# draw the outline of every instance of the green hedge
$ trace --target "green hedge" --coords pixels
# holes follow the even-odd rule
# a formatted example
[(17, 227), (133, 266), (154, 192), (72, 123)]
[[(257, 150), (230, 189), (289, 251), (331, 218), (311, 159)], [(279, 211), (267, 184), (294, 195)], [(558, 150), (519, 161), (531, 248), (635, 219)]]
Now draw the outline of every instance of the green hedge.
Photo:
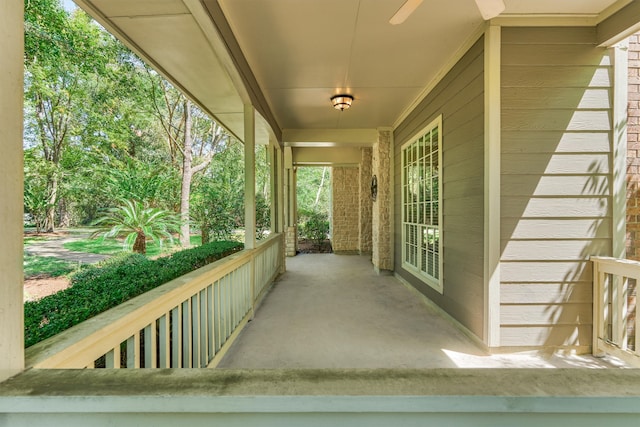
[(61, 332), (83, 321), (180, 276), (241, 250), (243, 244), (227, 241), (209, 243), (192, 249), (187, 249), (159, 259), (151, 260), (140, 254), (120, 254), (98, 264), (86, 267), (72, 276), (70, 287), (64, 290), (36, 301), (25, 303), (25, 346), (30, 346)]

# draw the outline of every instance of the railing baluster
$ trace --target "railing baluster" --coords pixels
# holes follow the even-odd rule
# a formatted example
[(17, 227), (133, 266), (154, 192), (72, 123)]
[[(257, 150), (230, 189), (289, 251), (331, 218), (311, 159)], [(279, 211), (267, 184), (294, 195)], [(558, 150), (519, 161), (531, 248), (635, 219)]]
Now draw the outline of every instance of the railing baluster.
[(180, 310), (182, 305), (179, 305), (171, 310), (171, 338), (172, 336), (171, 345), (171, 368), (180, 368), (182, 364), (181, 361), (181, 316)]
[(170, 356), (169, 322), (169, 313), (165, 313), (159, 320), (159, 347), (158, 351), (159, 355), (158, 366), (160, 368), (169, 368), (170, 366), (169, 362)]
[(134, 340), (134, 367), (135, 369), (139, 369), (141, 364), (141, 345), (140, 330), (137, 330), (133, 336)]
[(213, 296), (214, 292), (213, 290), (214, 286), (213, 284), (207, 287), (207, 326), (208, 324), (207, 331), (208, 352), (207, 365), (215, 355), (215, 332), (214, 327), (215, 323), (214, 318), (214, 300)]
[(191, 361), (191, 345), (190, 341), (191, 337), (191, 333), (190, 298), (182, 303), (182, 368), (192, 368)]
[(223, 339), (223, 344), (226, 340), (230, 334), (232, 318), (231, 319), (232, 312), (230, 296), (230, 274), (224, 277), (224, 300), (223, 310), (225, 315), (225, 319), (224, 324), (225, 325)]
[(144, 368), (152, 368), (151, 359), (151, 343), (152, 339), (151, 334), (151, 326), (147, 325), (143, 330), (144, 342)]
[(199, 293), (191, 297), (191, 308), (192, 312), (191, 321), (192, 343), (192, 368), (200, 367), (200, 362), (199, 358), (200, 352), (200, 340), (199, 336), (200, 332), (199, 328), (200, 324), (199, 318), (200, 314)]
[(199, 309), (200, 333), (200, 367), (206, 367), (208, 358), (207, 355), (208, 346), (207, 339), (208, 334), (207, 325), (207, 309), (206, 305), (207, 301), (206, 294), (206, 288), (199, 292), (200, 311)]
[(220, 296), (221, 288), (220, 283), (220, 279), (214, 283), (214, 313), (215, 317), (214, 324), (214, 333), (215, 353), (217, 354), (220, 348), (221, 327), (222, 323), (220, 304), (221, 299)]
[(612, 340), (615, 344), (624, 349), (622, 327), (624, 318), (623, 305), (622, 300), (624, 299), (623, 282), (622, 277), (618, 275), (613, 275), (612, 280), (612, 303), (611, 308), (612, 318)]
[(134, 336), (129, 337), (126, 341), (126, 368), (130, 369), (137, 368), (135, 365), (135, 356), (137, 351), (135, 347)]
[(114, 368), (114, 351), (113, 349), (111, 350), (105, 354), (105, 368)]

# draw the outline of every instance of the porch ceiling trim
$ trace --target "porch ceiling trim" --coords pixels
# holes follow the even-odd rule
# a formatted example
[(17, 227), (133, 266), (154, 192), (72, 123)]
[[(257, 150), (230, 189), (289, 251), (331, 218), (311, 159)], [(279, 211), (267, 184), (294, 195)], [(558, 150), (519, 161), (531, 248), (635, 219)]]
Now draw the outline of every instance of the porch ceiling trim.
[[(224, 95), (236, 100), (236, 107), (229, 109), (222, 109), (215, 105), (209, 105), (210, 99), (202, 99), (197, 90), (189, 89), (189, 80), (183, 82), (180, 77), (174, 76), (170, 63), (168, 69), (159, 52), (151, 52), (140, 44), (139, 35), (129, 35), (130, 29), (121, 27), (120, 22), (128, 22), (127, 18), (140, 18), (153, 19), (155, 15), (150, 11), (148, 15), (132, 16), (116, 13), (113, 8), (119, 5), (110, 4), (111, 9), (107, 8), (102, 0), (74, 0), (77, 5), (83, 9), (107, 30), (147, 63), (229, 132), (236, 139), (243, 141), (243, 130), (238, 118), (242, 116), (242, 111), (237, 109), (237, 105), (252, 104), (256, 112), (256, 121), (259, 125), (257, 132), (258, 142), (263, 144), (275, 140), (282, 147), (282, 131), (275, 119), (236, 41), (224, 16), (217, 8), (216, 0), (182, 0), (184, 11), (182, 16), (190, 16), (202, 35), (202, 43), (207, 43), (210, 53), (217, 63), (209, 65), (216, 68), (218, 75), (225, 72), (229, 87)], [(171, 15), (161, 13), (157, 16), (167, 17)]]
[[(77, 5), (86, 12), (110, 33), (115, 36), (128, 48), (141, 58), (175, 87), (179, 90), (200, 108), (213, 118), (219, 124), (225, 128), (225, 130), (238, 140), (242, 140), (241, 136), (234, 132), (215, 114), (208, 108), (190, 91), (176, 79), (157, 61), (150, 55), (114, 22), (89, 0), (73, 0)], [(218, 58), (224, 62), (224, 58)], [(230, 74), (233, 80), (237, 80)]]
[(255, 77), (226, 18), (217, 0), (199, 0), (207, 12), (219, 35), (226, 48), (226, 52), (235, 65), (235, 71), (241, 79), (253, 105), (271, 127), (278, 142), (282, 142), (282, 131), (277, 122)]

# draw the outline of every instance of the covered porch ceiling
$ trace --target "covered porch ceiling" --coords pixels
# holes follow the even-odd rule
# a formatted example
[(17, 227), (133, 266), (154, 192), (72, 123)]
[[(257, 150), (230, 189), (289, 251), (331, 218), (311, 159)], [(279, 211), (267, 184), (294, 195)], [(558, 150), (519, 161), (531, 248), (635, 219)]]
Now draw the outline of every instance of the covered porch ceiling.
[[(265, 144), (270, 140), (294, 146), (362, 146), (375, 142), (375, 128), (394, 127), (404, 118), (468, 45), (479, 37), (485, 23), (477, 4), (494, 0), (424, 0), (402, 25), (390, 25), (389, 20), (406, 0), (75, 0), (80, 6), (184, 92), (239, 139), (244, 140), (244, 105), (251, 104), (256, 108), (257, 143)], [(506, 7), (497, 19), (556, 17), (594, 25), (628, 5), (632, 0), (503, 0)], [(355, 98), (352, 108), (342, 112), (331, 107), (330, 97), (345, 92)]]

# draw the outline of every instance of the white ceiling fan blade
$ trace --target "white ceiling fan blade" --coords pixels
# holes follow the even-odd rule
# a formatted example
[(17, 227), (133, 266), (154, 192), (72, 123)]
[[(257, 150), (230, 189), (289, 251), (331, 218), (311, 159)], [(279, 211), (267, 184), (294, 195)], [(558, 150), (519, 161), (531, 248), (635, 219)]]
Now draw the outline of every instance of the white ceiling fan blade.
[(505, 9), (505, 5), (503, 0), (475, 0), (478, 8), (484, 20), (489, 20), (494, 18), (502, 13)]
[(391, 18), (389, 21), (392, 25), (397, 25), (403, 23), (415, 10), (424, 0), (407, 0), (398, 10)]

